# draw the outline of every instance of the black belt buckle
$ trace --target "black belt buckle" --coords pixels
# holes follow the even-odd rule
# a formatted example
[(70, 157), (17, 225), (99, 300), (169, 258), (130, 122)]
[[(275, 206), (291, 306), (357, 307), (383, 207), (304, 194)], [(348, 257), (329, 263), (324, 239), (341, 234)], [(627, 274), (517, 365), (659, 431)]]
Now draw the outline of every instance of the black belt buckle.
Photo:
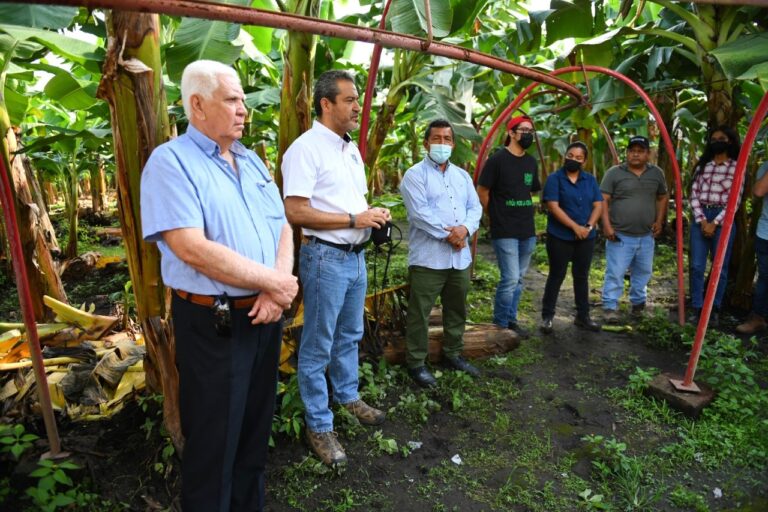
[(211, 308), (213, 310), (215, 321), (215, 330), (219, 336), (230, 337), (231, 335), (231, 312), (228, 298), (226, 292), (224, 294), (215, 298), (214, 303)]

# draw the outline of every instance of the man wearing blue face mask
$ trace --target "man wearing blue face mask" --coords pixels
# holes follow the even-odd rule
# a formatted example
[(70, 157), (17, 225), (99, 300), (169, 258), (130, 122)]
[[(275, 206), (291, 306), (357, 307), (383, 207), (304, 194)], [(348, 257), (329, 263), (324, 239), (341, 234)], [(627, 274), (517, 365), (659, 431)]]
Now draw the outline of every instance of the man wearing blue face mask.
[(428, 344), (428, 317), (437, 297), (441, 297), (444, 335), (443, 350), (449, 366), (477, 377), (480, 371), (461, 356), (466, 318), (466, 297), (469, 287), (469, 270), (471, 255), (468, 243), (469, 237), (477, 230), (482, 213), (482, 209), (470, 175), (464, 170), (450, 163), (449, 159), (455, 145), (453, 127), (446, 120), (435, 120), (430, 123), (425, 132), (424, 146), (428, 153), (426, 157), (407, 171), (400, 186), (409, 221), (409, 265), (410, 295), (408, 303), (406, 334), (406, 361), (410, 377), (422, 387), (433, 387), (436, 383), (435, 378), (425, 366)]

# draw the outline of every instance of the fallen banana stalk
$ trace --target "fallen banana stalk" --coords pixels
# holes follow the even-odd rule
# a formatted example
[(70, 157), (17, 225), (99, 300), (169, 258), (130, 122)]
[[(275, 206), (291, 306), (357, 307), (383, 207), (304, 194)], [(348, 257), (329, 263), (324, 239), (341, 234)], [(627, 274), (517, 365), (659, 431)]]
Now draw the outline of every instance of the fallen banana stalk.
[[(43, 362), (44, 366), (48, 367), (73, 363), (82, 363), (81, 359), (70, 357), (56, 357), (54, 358), (44, 359)], [(0, 363), (0, 371), (6, 371), (26, 368), (32, 366), (32, 360), (26, 360), (13, 363)]]
[(99, 339), (106, 332), (113, 327), (118, 320), (118, 317), (113, 317), (98, 315), (84, 311), (63, 303), (49, 296), (45, 295), (43, 299), (45, 304), (56, 313), (56, 321), (63, 322), (74, 325), (83, 330), (85, 339)]
[[(37, 324), (38, 335), (40, 339), (43, 339), (54, 335), (60, 331), (71, 326), (65, 323), (44, 323), (42, 324)], [(17, 330), (23, 333), (26, 331), (26, 327), (24, 323), (0, 323), (0, 333), (5, 333), (12, 330)]]

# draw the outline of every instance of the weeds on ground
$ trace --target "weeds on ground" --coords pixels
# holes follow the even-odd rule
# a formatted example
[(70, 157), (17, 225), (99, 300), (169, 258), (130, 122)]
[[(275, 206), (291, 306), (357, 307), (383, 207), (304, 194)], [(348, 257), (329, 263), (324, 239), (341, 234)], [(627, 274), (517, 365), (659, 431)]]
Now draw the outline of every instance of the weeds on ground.
[(425, 393), (420, 392), (416, 393), (409, 390), (400, 396), (396, 405), (389, 410), (390, 414), (404, 420), (412, 426), (417, 426), (426, 424), (431, 414), (441, 410), (441, 405), (431, 398)]
[(647, 462), (638, 456), (631, 456), (627, 454), (627, 445), (612, 438), (607, 439), (600, 435), (588, 435), (583, 438), (595, 458), (591, 463), (596, 470), (598, 480), (608, 485), (614, 494), (614, 498), (622, 510), (633, 511), (649, 510), (660, 498), (664, 491), (664, 487), (651, 476)]

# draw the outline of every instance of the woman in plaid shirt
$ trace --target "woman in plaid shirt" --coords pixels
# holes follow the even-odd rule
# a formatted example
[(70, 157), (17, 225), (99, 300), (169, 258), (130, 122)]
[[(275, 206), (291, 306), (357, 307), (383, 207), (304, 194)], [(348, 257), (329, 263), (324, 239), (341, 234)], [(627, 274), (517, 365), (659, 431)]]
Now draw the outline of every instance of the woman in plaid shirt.
[[(690, 201), (693, 217), (689, 252), (690, 266), (691, 322), (697, 324), (703, 303), (704, 291), (704, 277), (709, 257), (714, 258), (731, 189), (740, 148), (740, 140), (737, 131), (725, 126), (719, 126), (711, 132), (709, 140), (701, 157), (695, 166)], [(721, 274), (719, 280), (709, 324), (713, 327), (717, 327), (719, 323), (719, 311), (726, 288), (728, 267), (735, 231), (731, 230)], [(738, 190), (737, 209), (741, 200), (741, 190)]]

